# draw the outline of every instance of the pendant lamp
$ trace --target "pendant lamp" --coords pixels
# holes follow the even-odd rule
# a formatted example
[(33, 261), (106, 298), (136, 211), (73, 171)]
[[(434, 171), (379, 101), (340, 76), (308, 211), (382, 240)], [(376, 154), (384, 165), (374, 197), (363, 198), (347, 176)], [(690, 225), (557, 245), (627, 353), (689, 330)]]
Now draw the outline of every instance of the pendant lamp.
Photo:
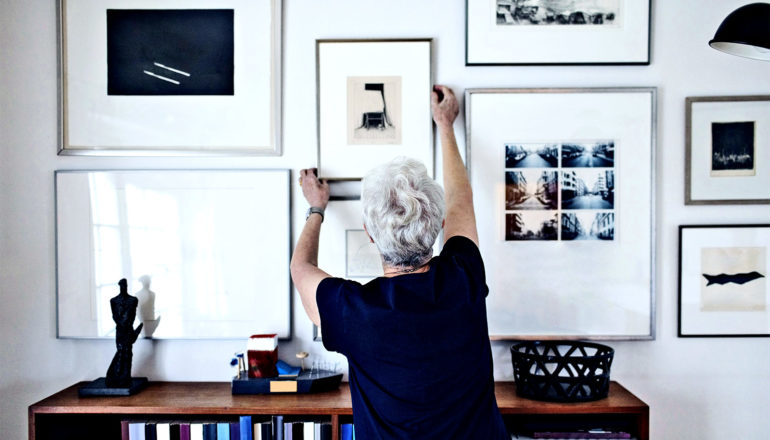
[(713, 48), (734, 55), (761, 60), (770, 61), (770, 3), (753, 3), (741, 7), (732, 12), (722, 22), (709, 44)]

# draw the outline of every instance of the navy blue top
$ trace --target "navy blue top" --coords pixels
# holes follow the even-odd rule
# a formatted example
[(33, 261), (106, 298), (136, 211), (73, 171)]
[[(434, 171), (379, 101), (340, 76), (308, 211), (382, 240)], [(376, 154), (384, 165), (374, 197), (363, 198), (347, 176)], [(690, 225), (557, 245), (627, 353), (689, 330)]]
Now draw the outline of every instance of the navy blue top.
[(347, 356), (356, 437), (360, 439), (508, 439), (507, 433), (495, 399), (492, 358), (488, 333), (485, 302), (488, 291), (482, 259), (477, 246), (466, 237), (454, 236), (447, 241), (440, 255), (431, 259), (428, 272), (375, 279), (365, 285), (341, 278), (326, 278), (318, 285), (317, 296), (324, 346)]

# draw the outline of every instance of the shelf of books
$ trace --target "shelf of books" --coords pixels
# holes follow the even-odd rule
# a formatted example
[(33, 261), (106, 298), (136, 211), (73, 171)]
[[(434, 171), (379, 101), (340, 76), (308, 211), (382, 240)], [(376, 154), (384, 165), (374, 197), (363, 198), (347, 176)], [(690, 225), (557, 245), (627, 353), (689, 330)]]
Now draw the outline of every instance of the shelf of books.
[[(103, 439), (108, 440), (211, 440), (327, 440), (347, 440), (353, 438), (353, 420), (350, 393), (346, 383), (334, 391), (309, 394), (280, 393), (259, 395), (232, 395), (229, 382), (153, 382), (139, 394), (127, 397), (78, 397), (77, 389), (84, 383), (74, 385), (29, 406), (29, 440)], [(515, 383), (497, 382), (496, 389), (498, 405), (514, 439), (547, 438), (610, 438), (648, 440), (649, 407), (616, 382), (611, 383), (609, 397), (594, 402), (574, 403), (539, 402), (515, 396)]]

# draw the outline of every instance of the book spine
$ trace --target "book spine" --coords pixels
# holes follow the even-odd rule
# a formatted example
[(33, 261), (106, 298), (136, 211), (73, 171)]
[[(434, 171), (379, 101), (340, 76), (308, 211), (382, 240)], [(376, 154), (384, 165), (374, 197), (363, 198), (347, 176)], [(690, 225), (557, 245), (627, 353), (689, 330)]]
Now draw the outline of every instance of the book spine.
[(331, 423), (322, 423), (321, 426), (320, 432), (321, 432), (320, 440), (332, 440), (332, 427)]
[(354, 428), (353, 424), (342, 424), (341, 427), (341, 440), (353, 440), (354, 438)]
[(145, 440), (145, 423), (133, 422), (129, 424), (129, 440)]
[(283, 416), (277, 415), (272, 417), (273, 436), (273, 440), (284, 440), (284, 429)]
[(304, 435), (303, 439), (306, 440), (314, 440), (315, 438), (315, 425), (313, 422), (309, 421), (303, 423), (303, 431)]
[(217, 432), (217, 440), (230, 440), (230, 424), (226, 422), (220, 422), (216, 424)]
[(145, 426), (145, 440), (157, 440), (156, 424), (154, 423), (146, 423)]
[(253, 425), (252, 424), (252, 420), (251, 416), (240, 416), (239, 421), (239, 440), (253, 440), (252, 429)]
[(191, 435), (191, 424), (187, 423), (180, 423), (179, 426), (179, 439), (182, 440), (192, 440)]
[(157, 440), (170, 440), (170, 423), (156, 423), (156, 436)]

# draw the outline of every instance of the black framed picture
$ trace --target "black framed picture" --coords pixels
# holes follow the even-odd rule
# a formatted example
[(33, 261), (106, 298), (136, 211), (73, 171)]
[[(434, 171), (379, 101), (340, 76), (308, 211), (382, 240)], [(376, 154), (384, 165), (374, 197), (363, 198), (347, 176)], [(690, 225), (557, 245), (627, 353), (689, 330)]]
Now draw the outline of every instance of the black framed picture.
[(767, 278), (768, 272), (768, 249), (770, 245), (770, 224), (749, 224), (745, 225), (683, 225), (679, 227), (679, 303), (678, 336), (683, 337), (747, 337), (770, 336), (770, 302)]
[(533, 65), (650, 64), (650, 2), (642, 0), (576, 0), (566, 1), (544, 0), (499, 0), (477, 1), (466, 0), (466, 65)]

